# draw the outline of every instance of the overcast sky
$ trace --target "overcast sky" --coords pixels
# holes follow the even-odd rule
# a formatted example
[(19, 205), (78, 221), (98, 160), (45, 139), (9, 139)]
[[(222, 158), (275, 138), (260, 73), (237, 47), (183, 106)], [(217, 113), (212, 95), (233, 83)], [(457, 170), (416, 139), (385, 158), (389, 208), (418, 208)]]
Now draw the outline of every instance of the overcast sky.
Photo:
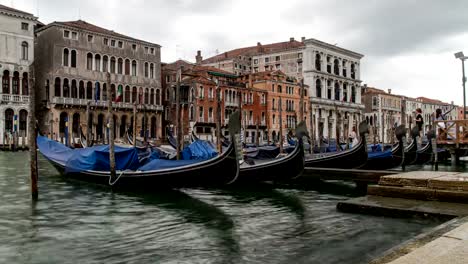
[(139, 0), (66, 0), (0, 0), (2, 4), (33, 13), (44, 23), (82, 19), (105, 28), (162, 45), (162, 62), (171, 62), (179, 58), (194, 61), (196, 51), (201, 50), (204, 58), (235, 48), (256, 45), (257, 41), (265, 44), (289, 40), (292, 36), (299, 40), (302, 36), (318, 39), (366, 55), (361, 62), (361, 79), (368, 85), (413, 97), (424, 96), (459, 104), (463, 102), (461, 61), (455, 59), (453, 53), (463, 51), (468, 55), (468, 3), (464, 0), (352, 0), (282, 0)]

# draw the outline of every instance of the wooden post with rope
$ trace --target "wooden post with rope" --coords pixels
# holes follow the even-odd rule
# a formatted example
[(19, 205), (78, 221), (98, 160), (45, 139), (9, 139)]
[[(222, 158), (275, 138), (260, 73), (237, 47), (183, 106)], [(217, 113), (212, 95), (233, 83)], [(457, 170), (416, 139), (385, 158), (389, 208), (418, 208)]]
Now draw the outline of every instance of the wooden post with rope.
[(33, 65), (31, 65), (31, 69), (29, 83), (29, 93), (30, 97), (29, 106), (29, 125), (28, 123), (29, 131), (29, 137), (28, 141), (30, 154), (30, 183), (32, 199), (35, 201), (38, 200), (38, 175), (37, 152), (37, 145), (36, 138), (38, 131), (37, 132), (36, 115), (36, 99), (34, 85), (35, 87), (34, 72)]
[[(115, 179), (116, 175), (115, 158), (114, 135), (114, 122), (112, 106), (112, 101), (111, 90), (112, 89), (107, 89), (107, 103), (108, 109), (109, 131), (109, 153), (110, 171), (111, 179)], [(107, 79), (107, 86), (110, 88), (111, 86), (110, 75), (109, 71), (106, 75)]]

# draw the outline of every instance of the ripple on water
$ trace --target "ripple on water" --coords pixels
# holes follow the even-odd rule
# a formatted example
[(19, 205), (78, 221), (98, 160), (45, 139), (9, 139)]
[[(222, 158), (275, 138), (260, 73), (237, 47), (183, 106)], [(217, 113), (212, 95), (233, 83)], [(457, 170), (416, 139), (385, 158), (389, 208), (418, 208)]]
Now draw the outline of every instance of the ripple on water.
[(62, 179), (54, 168), (40, 156), (39, 202), (31, 203), (29, 189), (27, 153), (0, 153), (0, 263), (234, 263), (361, 263), (371, 258), (376, 254), (438, 223), (424, 220), (403, 220), (339, 213), (335, 208), (337, 201), (348, 198), (341, 193), (329, 194), (335, 190), (350, 190), (348, 185), (335, 188), (331, 185), (321, 186), (315, 191), (312, 185), (308, 190), (281, 188), (265, 185), (248, 188), (219, 190), (187, 189), (142, 194), (122, 192), (115, 193), (106, 188)]

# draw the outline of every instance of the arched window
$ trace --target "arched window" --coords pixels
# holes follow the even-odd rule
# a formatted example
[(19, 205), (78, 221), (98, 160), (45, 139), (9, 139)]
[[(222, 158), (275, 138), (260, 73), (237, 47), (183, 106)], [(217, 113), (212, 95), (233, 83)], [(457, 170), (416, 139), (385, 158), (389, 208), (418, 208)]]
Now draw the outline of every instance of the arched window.
[(68, 67), (69, 65), (69, 51), (66, 47), (63, 51), (63, 66)]
[(57, 97), (61, 97), (61, 80), (58, 76), (56, 79), (55, 77), (54, 90), (54, 96)]
[(126, 86), (125, 89), (124, 102), (128, 102), (127, 103), (131, 102), (130, 97), (131, 93), (130, 92), (130, 87), (128, 86)]
[(86, 66), (87, 64), (86, 69), (88, 70), (92, 70), (93, 64), (93, 55), (90, 53), (88, 53), (87, 56), (87, 62)]
[(130, 61), (131, 60), (127, 59), (125, 61), (125, 75), (130, 75)]
[(81, 81), (79, 83), (79, 98), (81, 99), (85, 99), (85, 92), (84, 83), (85, 82)]
[(149, 103), (149, 89), (147, 88), (145, 89), (144, 98), (144, 103), (147, 104)]
[(27, 72), (23, 72), (23, 84), (21, 86), (23, 96), (24, 95), (29, 95), (29, 83), (28, 74)]
[(138, 91), (138, 104), (142, 104), (144, 103), (143, 99), (144, 101), (143, 95), (144, 97), (144, 92), (142, 87), (140, 87)]
[(111, 84), (111, 101), (114, 102), (115, 102), (116, 98), (116, 88), (114, 84)]
[(105, 72), (109, 72), (108, 66), (109, 62), (108, 56), (106, 55), (104, 55), (103, 58), (102, 71)]
[(132, 90), (132, 103), (138, 102), (137, 101), (137, 87), (133, 87)]
[(19, 113), (19, 129), (20, 131), (24, 131), (25, 134), (23, 135), (26, 135), (27, 127), (27, 122), (28, 112), (26, 110), (22, 109)]
[(356, 72), (355, 65), (353, 62), (351, 65), (351, 78), (354, 79), (355, 79), (356, 75)]
[(335, 100), (339, 100), (338, 101), (340, 100), (340, 96), (341, 92), (340, 90), (339, 83), (337, 82), (335, 82)]
[(74, 98), (78, 98), (78, 90), (76, 80), (72, 80), (71, 85), (71, 97)]
[(110, 62), (110, 73), (116, 73), (116, 61), (115, 57), (111, 57)]
[(12, 94), (17, 95), (19, 95), (20, 92), (19, 87), (20, 86), (19, 73), (15, 71), (13, 76), (12, 83)]
[[(161, 105), (161, 98), (160, 89), (156, 89), (156, 105)], [(193, 93), (193, 90), (192, 91)]]
[(101, 71), (101, 56), (98, 54), (96, 54), (95, 57), (95, 70), (97, 71)]
[(352, 86), (351, 89), (351, 101), (352, 103), (356, 103), (356, 91), (354, 86)]
[(118, 60), (117, 70), (119, 71), (116, 73), (121, 74), (123, 73), (123, 60), (124, 59), (120, 58)]
[(277, 90), (278, 93), (282, 93), (282, 86), (280, 85), (278, 85)]
[(317, 71), (321, 71), (321, 56), (318, 54), (316, 54), (315, 63), (315, 67)]
[(331, 80), (327, 80), (327, 98), (331, 100), (333, 95), (332, 94)]
[(86, 92), (86, 99), (93, 99), (93, 87), (92, 82), (88, 81), (87, 83)]
[(348, 101), (348, 88), (346, 83), (344, 83), (343, 86), (343, 101), (346, 102)]
[(12, 132), (13, 128), (13, 120), (14, 112), (11, 108), (5, 110), (5, 131)]
[(335, 59), (334, 62), (334, 73), (335, 75), (339, 75), (340, 74), (339, 71), (339, 63), (338, 59)]
[(102, 101), (107, 101), (107, 87), (105, 83), (104, 83), (102, 91), (102, 97), (101, 95)]
[(21, 46), (22, 46), (22, 59), (24, 60), (28, 60), (28, 47), (29, 47), (28, 43), (24, 41)]
[(10, 71), (6, 70), (3, 72), (2, 83), (2, 93), (5, 94), (9, 94), (10, 92), (10, 81), (9, 72)]
[(148, 67), (148, 63), (146, 62), (145, 61), (144, 68), (144, 76), (147, 77), (148, 77), (148, 71), (149, 71)]
[(77, 66), (76, 61), (77, 63), (77, 57), (76, 59), (77, 54), (76, 50), (72, 50), (71, 53), (71, 64), (70, 66), (74, 68), (78, 67)]
[(63, 97), (70, 97), (70, 92), (69, 81), (66, 77), (63, 81)]
[(132, 76), (137, 76), (137, 64), (136, 60), (133, 60), (132, 63)]
[(321, 98), (322, 96), (322, 87), (321, 82), (318, 78), (316, 81), (316, 96), (317, 98)]
[(150, 91), (150, 104), (153, 105), (154, 105), (154, 97), (155, 93), (154, 95), (154, 90), (153, 87)]
[(273, 98), (272, 101), (272, 110), (275, 110), (276, 102), (275, 98)]
[(99, 82), (95, 82), (95, 100), (100, 100), (102, 96), (101, 95), (100, 83)]
[(150, 65), (150, 78), (154, 78), (154, 65), (152, 62)]

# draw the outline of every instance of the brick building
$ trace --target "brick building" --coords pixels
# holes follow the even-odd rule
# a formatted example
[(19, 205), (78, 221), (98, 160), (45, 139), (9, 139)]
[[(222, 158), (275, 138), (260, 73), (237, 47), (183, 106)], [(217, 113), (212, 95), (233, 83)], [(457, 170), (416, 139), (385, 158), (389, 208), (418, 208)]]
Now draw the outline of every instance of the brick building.
[[(36, 30), (37, 39), (35, 49), (42, 51), (35, 54), (36, 81), (37, 98), (40, 103), (38, 111), (40, 129), (55, 139), (63, 139), (66, 134), (70, 135), (67, 143), (73, 143), (79, 136), (79, 126), (83, 127), (85, 134), (88, 125), (95, 139), (102, 141), (108, 136), (106, 127), (107, 121), (107, 89), (111, 89), (114, 111), (115, 135), (116, 139), (124, 137), (126, 130), (133, 126), (133, 104), (138, 104), (137, 123), (137, 130), (142, 136), (144, 127), (149, 137), (157, 140), (161, 135), (161, 115), (162, 111), (161, 92), (160, 46), (155, 44), (133, 38), (79, 20), (67, 22), (54, 22)], [(91, 116), (86, 117), (86, 107), (89, 102), (91, 106)], [(111, 84), (108, 88), (106, 77), (108, 71), (111, 76)]]

